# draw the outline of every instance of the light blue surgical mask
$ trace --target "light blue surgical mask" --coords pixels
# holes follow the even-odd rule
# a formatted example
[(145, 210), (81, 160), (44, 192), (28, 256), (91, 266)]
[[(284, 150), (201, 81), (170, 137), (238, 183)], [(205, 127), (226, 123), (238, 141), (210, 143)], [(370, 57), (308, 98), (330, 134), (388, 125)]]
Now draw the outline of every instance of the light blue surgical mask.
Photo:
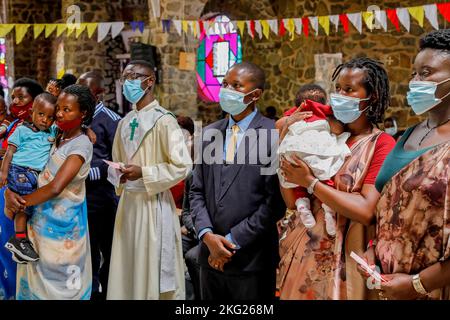
[(438, 83), (430, 81), (411, 81), (409, 84), (409, 89), (410, 89), (407, 93), (407, 99), (408, 103), (416, 114), (420, 115), (432, 109), (440, 103), (445, 98), (450, 94), (450, 92), (441, 98), (436, 98), (435, 94), (438, 86), (450, 80), (450, 78), (445, 80)]
[(335, 117), (340, 121), (345, 124), (352, 123), (360, 117), (362, 113), (366, 111), (370, 106), (363, 110), (359, 110), (360, 102), (363, 101), (369, 100), (370, 98), (361, 99), (347, 96), (334, 93), (330, 94), (330, 103)]
[(127, 80), (124, 82), (123, 89), (123, 93), (125, 97), (130, 103), (135, 104), (140, 101), (145, 94), (145, 92), (149, 89), (143, 90), (141, 87), (141, 80), (136, 79), (134, 80)]
[(252, 101), (245, 103), (244, 98), (249, 94), (253, 92), (258, 89), (255, 89), (248, 93), (244, 93), (237, 91), (225, 88), (220, 88), (219, 97), (220, 105), (223, 111), (228, 113), (233, 116), (242, 113)]

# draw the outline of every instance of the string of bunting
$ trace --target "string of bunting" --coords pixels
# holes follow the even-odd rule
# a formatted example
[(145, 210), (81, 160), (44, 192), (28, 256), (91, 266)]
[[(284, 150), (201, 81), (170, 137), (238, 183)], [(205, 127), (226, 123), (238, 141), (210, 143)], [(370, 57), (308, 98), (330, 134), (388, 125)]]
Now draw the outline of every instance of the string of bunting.
[[(4, 37), (10, 33), (14, 28), (15, 34), (15, 40), (17, 44), (21, 43), (25, 36), (31, 27), (35, 39), (41, 35), (43, 35), (47, 38), (56, 32), (57, 37), (61, 36), (65, 31), (67, 37), (73, 35), (78, 39), (82, 33), (86, 31), (89, 38), (91, 39), (97, 29), (97, 42), (103, 41), (110, 32), (112, 39), (119, 35), (125, 27), (125, 22), (121, 21), (117, 22), (82, 23), (81, 23), (77, 24), (54, 23), (38, 24), (0, 24), (0, 37)], [(133, 21), (128, 23), (133, 31), (139, 30), (143, 34), (145, 26), (144, 21)]]
[(401, 25), (409, 32), (411, 24), (411, 16), (423, 29), (425, 17), (434, 29), (439, 29), (438, 13), (440, 13), (446, 20), (450, 22), (450, 3), (438, 3), (411, 7), (381, 10), (322, 16), (314, 16), (299, 18), (273, 19), (265, 20), (243, 20), (224, 22), (218, 22), (198, 20), (186, 20), (164, 19), (161, 20), (163, 32), (169, 33), (172, 25), (180, 36), (184, 33), (191, 33), (194, 37), (199, 38), (203, 36), (208, 36), (212, 27), (216, 24), (215, 30), (225, 34), (238, 30), (243, 38), (246, 29), (249, 36), (254, 39), (257, 35), (260, 40), (263, 36), (268, 40), (272, 32), (276, 36), (280, 36), (289, 35), (290, 40), (294, 40), (295, 34), (300, 35), (303, 33), (307, 38), (310, 33), (310, 27), (317, 37), (319, 33), (319, 25), (328, 37), (333, 25), (337, 33), (341, 24), (346, 34), (350, 32), (350, 24), (354, 26), (360, 34), (363, 30), (363, 21), (367, 27), (371, 32), (374, 28), (388, 30), (388, 21), (390, 21), (397, 31), (401, 31)]

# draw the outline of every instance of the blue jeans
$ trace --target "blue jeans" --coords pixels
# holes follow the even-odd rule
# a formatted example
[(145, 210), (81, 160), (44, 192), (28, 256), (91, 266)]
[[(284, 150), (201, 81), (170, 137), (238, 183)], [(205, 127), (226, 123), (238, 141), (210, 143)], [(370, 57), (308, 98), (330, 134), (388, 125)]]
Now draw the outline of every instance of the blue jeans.
[[(32, 169), (24, 167), (11, 164), (9, 170), (7, 179), (8, 183), (7, 185), (10, 190), (22, 196), (27, 195), (33, 193), (37, 189), (38, 181), (38, 172)], [(26, 209), (27, 216), (32, 214), (32, 208), (30, 207)]]

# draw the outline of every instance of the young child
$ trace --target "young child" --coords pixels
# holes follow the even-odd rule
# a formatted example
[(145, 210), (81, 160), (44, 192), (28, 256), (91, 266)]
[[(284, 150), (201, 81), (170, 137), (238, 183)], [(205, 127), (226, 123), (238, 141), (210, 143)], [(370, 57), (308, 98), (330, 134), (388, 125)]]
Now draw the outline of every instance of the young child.
[[(39, 172), (43, 170), (49, 158), (50, 149), (55, 141), (57, 131), (56, 126), (52, 126), (55, 116), (55, 107), (57, 98), (50, 94), (45, 92), (37, 96), (34, 101), (32, 109), (32, 123), (25, 122), (17, 128), (13, 134), (9, 137), (7, 150), (0, 171), (0, 186), (7, 185), (10, 190), (22, 195), (30, 194), (37, 189), (37, 180)], [(39, 258), (26, 234), (27, 215), (33, 214), (31, 208), (27, 208), (24, 212), (16, 212), (14, 217), (15, 227), (15, 236), (12, 236), (4, 246), (13, 253), (13, 260), (19, 263), (36, 262)]]
[[(310, 111), (313, 115), (309, 118), (295, 123), (290, 126), (288, 131), (281, 143), (278, 150), (278, 154), (284, 157), (287, 161), (291, 161), (294, 154), (307, 163), (315, 175), (320, 180), (324, 181), (331, 186), (335, 185), (330, 179), (335, 175), (345, 161), (345, 157), (350, 154), (350, 150), (345, 143), (351, 133), (344, 132), (344, 128), (343, 124), (334, 118), (331, 107), (309, 100), (305, 100), (300, 107), (301, 112)], [(311, 211), (310, 201), (308, 197), (308, 193), (302, 188), (296, 188), (296, 206), (302, 222), (306, 228), (312, 228), (316, 223), (315, 219)], [(325, 204), (322, 204), (325, 214), (326, 231), (331, 236), (336, 235), (336, 229), (335, 212)], [(285, 188), (294, 188), (299, 186), (286, 182), (278, 169), (278, 173), (281, 185)]]

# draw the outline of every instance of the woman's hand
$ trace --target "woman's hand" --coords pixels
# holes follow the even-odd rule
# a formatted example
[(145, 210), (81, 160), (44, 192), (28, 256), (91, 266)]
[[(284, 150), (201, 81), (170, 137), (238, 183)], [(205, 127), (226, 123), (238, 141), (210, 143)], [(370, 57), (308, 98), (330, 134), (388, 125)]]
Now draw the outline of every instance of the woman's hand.
[(295, 155), (292, 157), (293, 163), (289, 162), (283, 156), (280, 164), (280, 169), (282, 170), (282, 174), (287, 182), (293, 183), (305, 188), (309, 186), (315, 178), (311, 170), (306, 163), (296, 156)]
[(11, 219), (14, 217), (10, 217), (12, 213), (17, 212), (24, 211), (26, 207), (26, 201), (19, 195), (13, 192), (8, 189), (6, 189), (4, 194), (5, 202), (5, 208), (6, 208), (5, 212), (9, 212), (7, 216)]
[[(376, 266), (375, 261), (375, 253), (374, 246), (372, 246), (367, 249), (362, 256), (362, 257), (367, 263), (372, 270), (375, 270)], [(366, 279), (370, 277), (370, 274), (368, 273), (358, 264), (357, 267), (357, 271)]]
[(382, 276), (389, 281), (381, 283), (380, 296), (385, 298), (385, 300), (414, 300), (422, 296), (416, 292), (413, 286), (412, 281), (412, 276), (407, 274), (397, 273), (395, 274), (387, 274)]

